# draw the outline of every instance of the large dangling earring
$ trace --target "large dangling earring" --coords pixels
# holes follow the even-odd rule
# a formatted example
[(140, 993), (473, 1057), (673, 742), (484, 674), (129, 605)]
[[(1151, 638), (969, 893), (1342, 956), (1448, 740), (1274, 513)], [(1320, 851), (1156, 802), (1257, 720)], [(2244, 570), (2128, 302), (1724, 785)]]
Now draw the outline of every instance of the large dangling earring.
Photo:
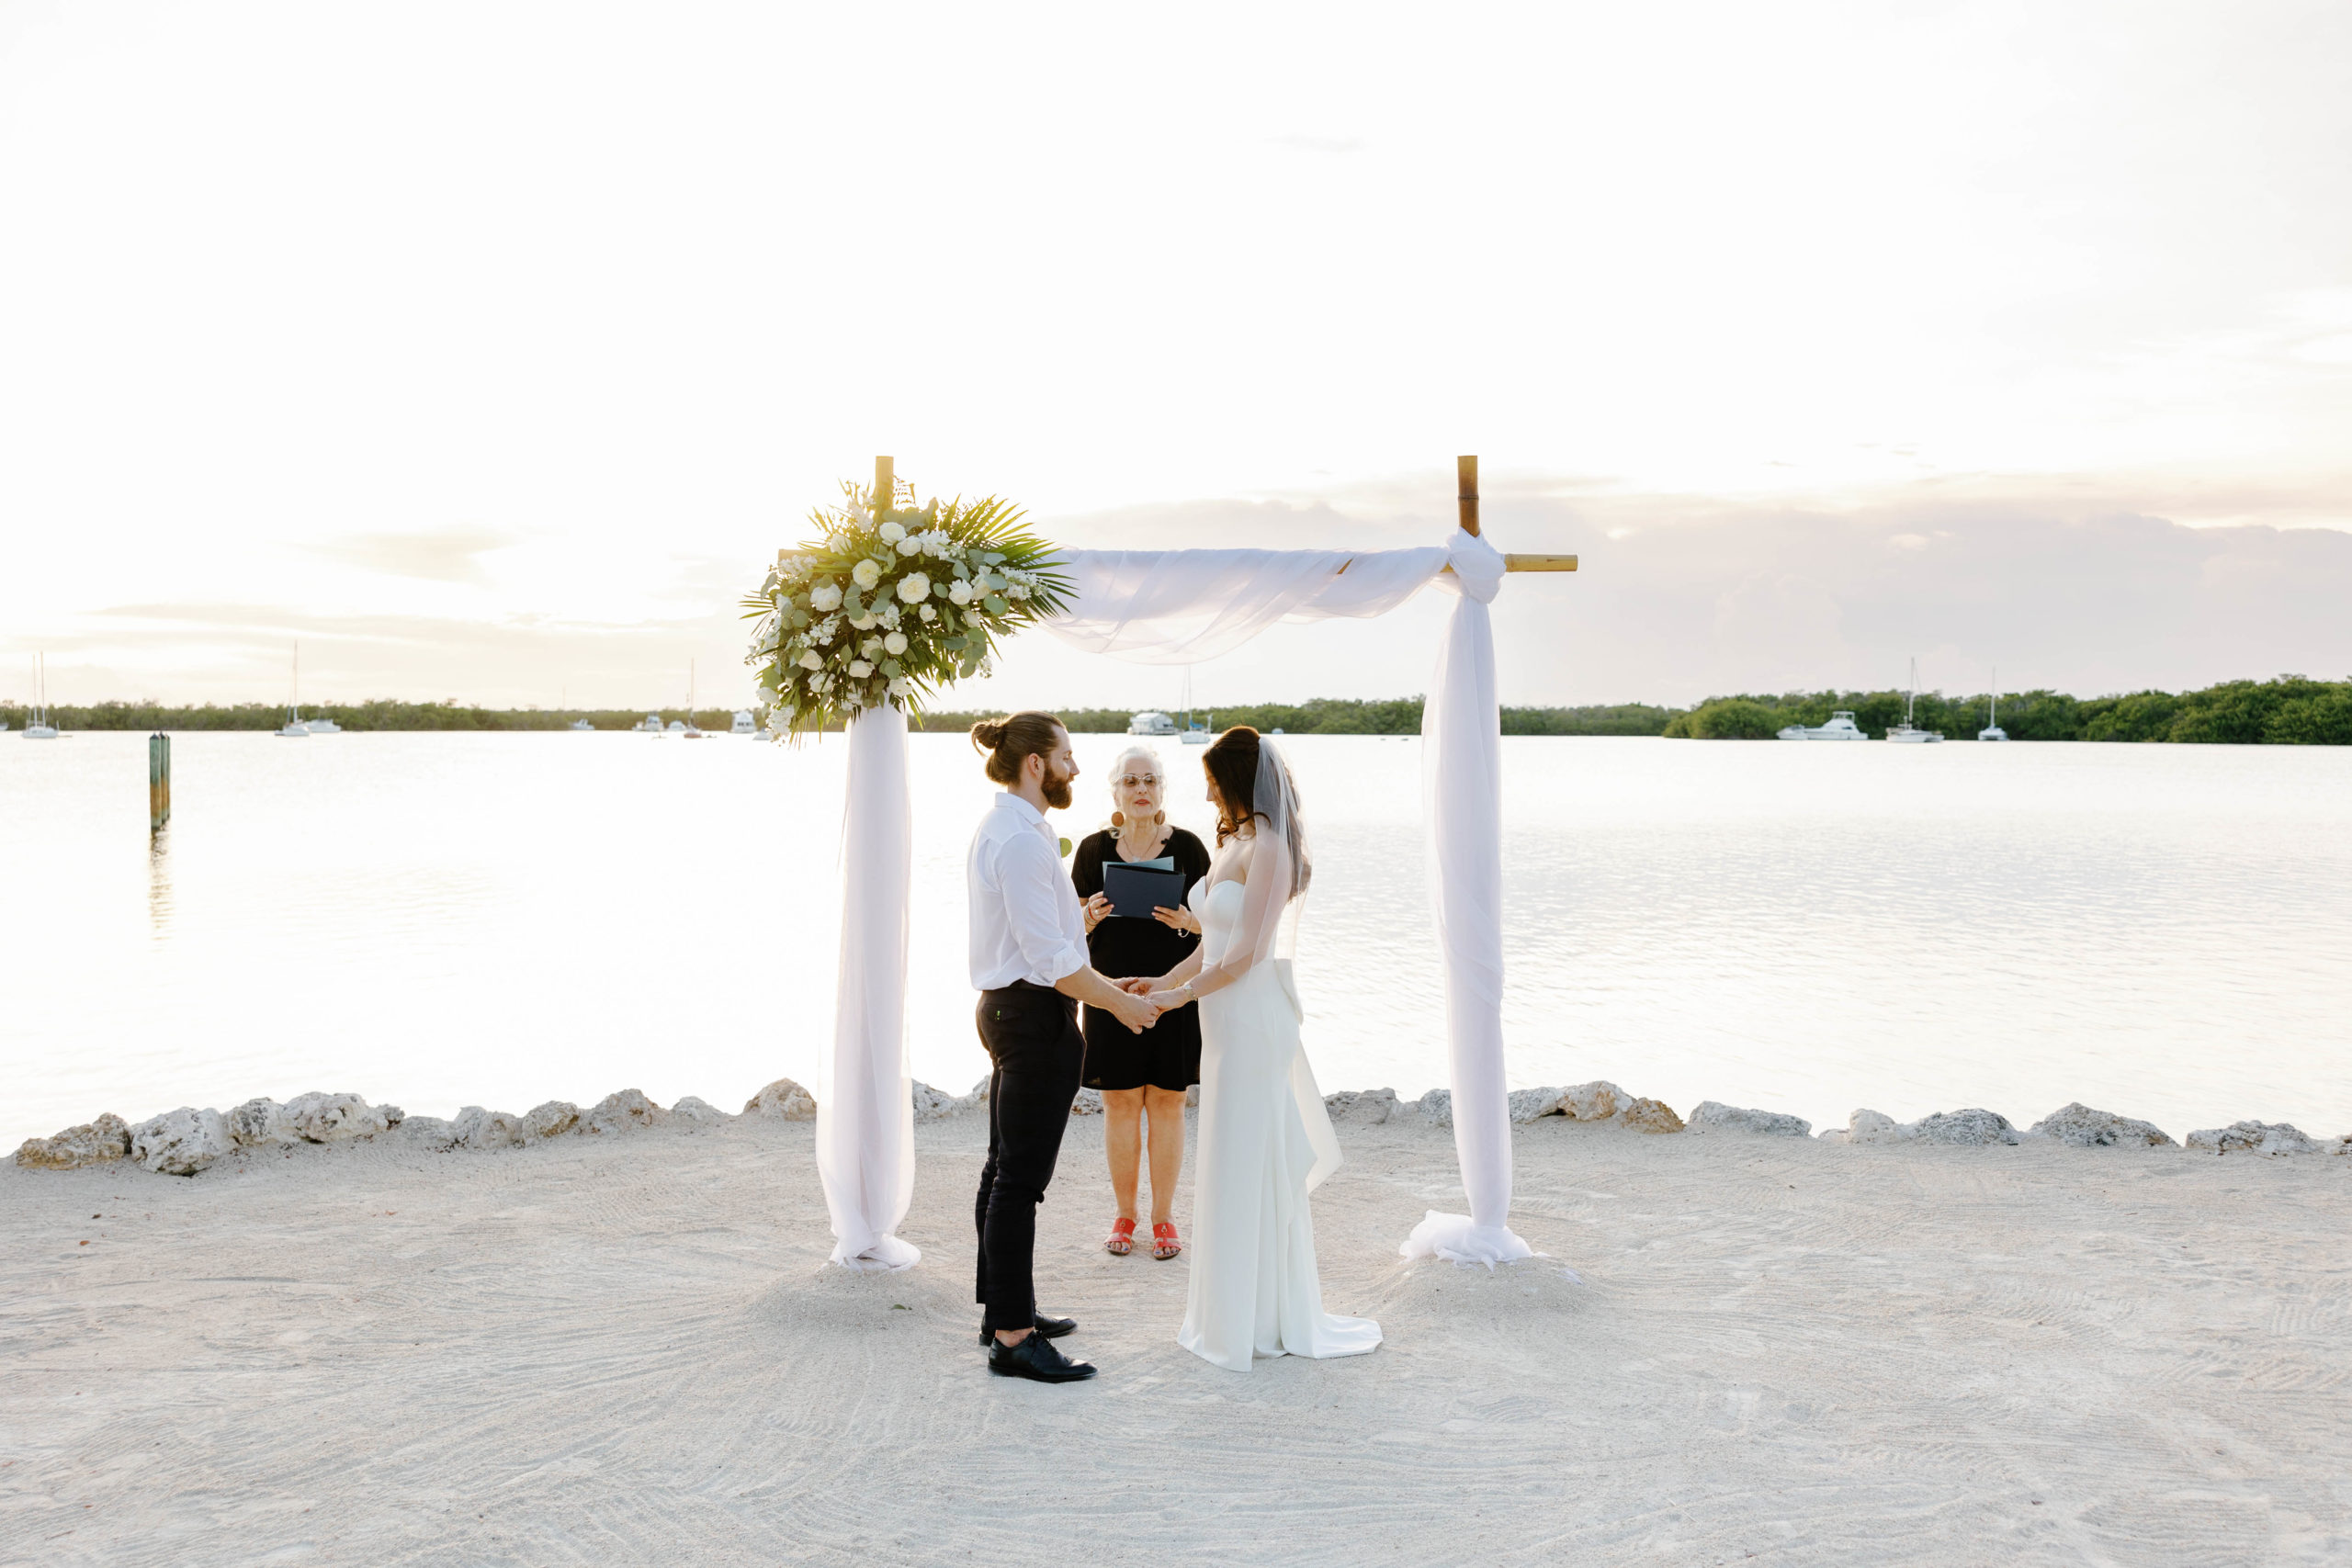
[(1166, 816), (1164, 810), (1156, 811), (1154, 820), (1155, 826), (1164, 826), (1166, 822)]
[(1122, 812), (1114, 810), (1112, 814), (1110, 819), (1111, 825), (1115, 829), (1122, 829), (1125, 824), (1125, 819)]

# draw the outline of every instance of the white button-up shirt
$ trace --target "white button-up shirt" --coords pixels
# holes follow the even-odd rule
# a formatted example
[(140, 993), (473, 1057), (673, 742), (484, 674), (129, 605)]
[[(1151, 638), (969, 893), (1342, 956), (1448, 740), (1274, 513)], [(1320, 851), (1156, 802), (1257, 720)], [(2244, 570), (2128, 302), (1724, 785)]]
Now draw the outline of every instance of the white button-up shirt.
[(1000, 793), (975, 834), (967, 859), (970, 976), (977, 990), (997, 989), (1022, 979), (1046, 987), (1088, 965), (1090, 961), (1080, 905), (1069, 877), (1063, 872), (1057, 837), (1041, 813), (1016, 795)]

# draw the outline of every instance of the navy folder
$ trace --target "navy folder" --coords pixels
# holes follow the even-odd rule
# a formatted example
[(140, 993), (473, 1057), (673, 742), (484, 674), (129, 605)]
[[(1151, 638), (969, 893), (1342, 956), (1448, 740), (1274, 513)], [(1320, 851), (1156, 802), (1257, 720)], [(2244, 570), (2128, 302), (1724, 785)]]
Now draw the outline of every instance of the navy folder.
[(1152, 919), (1156, 907), (1181, 908), (1184, 881), (1182, 874), (1170, 866), (1165, 868), (1149, 864), (1106, 861), (1102, 867), (1103, 889), (1112, 903), (1114, 915), (1131, 918)]

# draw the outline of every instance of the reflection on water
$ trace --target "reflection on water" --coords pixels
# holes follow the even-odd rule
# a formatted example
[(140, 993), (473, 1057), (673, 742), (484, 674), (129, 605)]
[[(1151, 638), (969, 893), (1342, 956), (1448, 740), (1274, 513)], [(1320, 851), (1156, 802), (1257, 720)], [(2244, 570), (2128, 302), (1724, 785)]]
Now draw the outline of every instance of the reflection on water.
[[(1507, 1034), (1516, 1085), (1610, 1078), (1686, 1109), (1702, 1098), (1784, 1109), (1827, 1124), (1865, 1103), (1902, 1117), (1976, 1103), (2028, 1120), (2076, 1098), (2185, 1130), (2251, 1115), (2352, 1131), (2345, 1000), (2352, 978), (2352, 750), (2057, 746), (1906, 748), (1529, 739), (1506, 741)], [(734, 1104), (779, 1074), (813, 1079), (831, 1010), (842, 748), (562, 734), (330, 736), (288, 747), (264, 734), (175, 737), (174, 824), (148, 840), (143, 736), (85, 734), (64, 747), (0, 747), (0, 938), (12, 982), (0, 1024), (11, 1081), (0, 1138), (42, 1134), (88, 1117), (344, 1088), (439, 1115), (472, 1101), (519, 1110), (552, 1095), (584, 1102), (623, 1086)], [(1319, 864), (1299, 951), (1316, 1071), (1326, 1088), (1390, 1086), (1409, 1096), (1445, 1079), (1442, 999), (1422, 881), (1418, 740), (1292, 738)], [(960, 736), (913, 738), (917, 837), (910, 1021), (915, 1075), (960, 1091), (982, 1074), (964, 978), (963, 848), (990, 791)], [(1077, 839), (1108, 810), (1101, 781), (1120, 738), (1080, 738), (1085, 777), (1061, 830)], [(1209, 838), (1197, 786), (1179, 783), (1170, 816)], [(1170, 744), (1165, 761), (1186, 781), (1193, 754)]]
[(172, 916), (172, 894), (169, 857), (169, 828), (152, 831), (149, 848), (149, 876), (148, 897), (151, 928), (153, 938), (160, 942), (169, 932)]

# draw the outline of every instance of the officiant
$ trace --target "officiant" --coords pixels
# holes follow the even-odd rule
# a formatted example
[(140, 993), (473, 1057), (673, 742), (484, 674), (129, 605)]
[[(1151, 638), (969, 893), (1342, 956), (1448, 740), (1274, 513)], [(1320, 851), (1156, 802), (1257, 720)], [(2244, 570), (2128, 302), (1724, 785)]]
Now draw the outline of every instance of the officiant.
[[(1164, 975), (1189, 955), (1199, 941), (1200, 922), (1186, 902), (1193, 885), (1210, 872), (1210, 852), (1196, 836), (1166, 821), (1166, 771), (1150, 747), (1131, 744), (1109, 769), (1113, 809), (1109, 827), (1085, 838), (1073, 853), (1071, 876), (1084, 908), (1091, 965), (1109, 979)], [(1148, 1137), (1154, 1258), (1170, 1259), (1182, 1250), (1171, 1207), (1182, 1163), (1187, 1089), (1199, 1081), (1202, 1043), (1197, 1007), (1188, 1005), (1163, 1012), (1153, 1028), (1136, 1034), (1106, 1011), (1085, 1008), (1083, 1084), (1101, 1092), (1105, 1114), (1104, 1141), (1117, 1212), (1105, 1248), (1117, 1257), (1132, 1252), (1138, 1216), (1139, 1171)], [(1135, 880), (1163, 888), (1145, 914), (1132, 891), (1125, 893), (1130, 913), (1115, 913), (1114, 897), (1125, 889), (1106, 886), (1106, 869), (1122, 866), (1164, 869), (1170, 875)]]

